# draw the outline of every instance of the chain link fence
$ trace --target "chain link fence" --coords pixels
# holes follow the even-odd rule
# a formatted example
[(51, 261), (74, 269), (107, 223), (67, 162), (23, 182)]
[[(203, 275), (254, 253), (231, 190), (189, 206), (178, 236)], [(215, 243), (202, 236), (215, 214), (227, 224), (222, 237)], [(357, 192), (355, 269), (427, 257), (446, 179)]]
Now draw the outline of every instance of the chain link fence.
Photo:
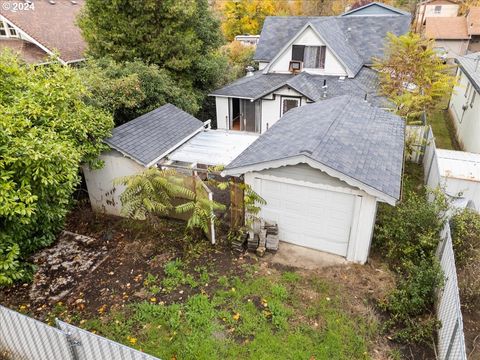
[(57, 320), (57, 328), (48, 325), (29, 317), (4, 307), (0, 305), (0, 359), (13, 360), (104, 360), (108, 359), (135, 360), (161, 360), (157, 358), (120, 344), (61, 321)]

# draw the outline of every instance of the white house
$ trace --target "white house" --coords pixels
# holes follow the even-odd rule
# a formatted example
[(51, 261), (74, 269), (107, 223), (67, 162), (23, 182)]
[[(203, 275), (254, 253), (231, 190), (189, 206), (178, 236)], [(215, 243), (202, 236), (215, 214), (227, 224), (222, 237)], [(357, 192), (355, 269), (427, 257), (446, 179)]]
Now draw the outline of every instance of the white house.
[(363, 263), (367, 260), (376, 216), (377, 202), (384, 202), (394, 205), (400, 196), (403, 161), (404, 137), (405, 125), (401, 118), (371, 105), (358, 97), (344, 95), (292, 109), (226, 167), (224, 175), (244, 176), (245, 181), (268, 203), (262, 207), (259, 215), (267, 221), (272, 221), (278, 224), (280, 240), (342, 256), (351, 261)]
[(425, 25), (427, 17), (457, 17), (460, 7), (459, 2), (452, 0), (426, 0), (419, 2), (416, 6), (414, 24), (416, 32), (421, 32), (423, 27)]
[(464, 151), (476, 153), (480, 153), (480, 98), (479, 94), (480, 90), (480, 53), (473, 53), (456, 59), (458, 66), (457, 75), (459, 78), (459, 82), (452, 93), (449, 105), (449, 109), (456, 131), (456, 135)]
[(373, 63), (373, 58), (382, 56), (386, 36), (388, 32), (398, 35), (406, 33), (409, 28), (410, 16), (400, 11), (391, 15), (352, 15), (329, 17), (266, 17), (254, 58), (259, 63), (259, 70), (211, 93), (216, 98), (216, 124), (219, 129), (237, 130), (248, 132), (264, 133), (286, 112), (296, 107), (346, 94), (353, 94), (373, 104), (384, 108), (390, 106), (385, 99), (377, 95), (377, 73), (368, 66)]

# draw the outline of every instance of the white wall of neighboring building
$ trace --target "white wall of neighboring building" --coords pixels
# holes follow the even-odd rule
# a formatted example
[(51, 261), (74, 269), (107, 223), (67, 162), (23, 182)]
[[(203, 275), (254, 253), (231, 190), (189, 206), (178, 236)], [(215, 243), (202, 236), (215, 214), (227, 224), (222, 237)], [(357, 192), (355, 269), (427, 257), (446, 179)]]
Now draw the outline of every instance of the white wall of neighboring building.
[[(268, 204), (263, 207), (260, 214), (266, 220), (277, 221), (279, 228), (280, 240), (290, 242), (343, 256), (350, 261), (361, 263), (365, 263), (368, 257), (376, 214), (377, 202), (376, 198), (333, 177), (321, 171), (304, 164), (292, 165), (245, 174), (245, 183), (249, 184), (259, 195), (266, 198)], [(280, 192), (270, 187), (281, 187)], [(269, 207), (268, 200), (271, 202)]]
[[(295, 40), (276, 60), (272, 62), (268, 71), (270, 73), (289, 73), (289, 65), (292, 58), (292, 45), (319, 46), (324, 46), (326, 45), (318, 36), (311, 27), (307, 27), (302, 34), (299, 35)], [(314, 74), (338, 76), (347, 76), (347, 73), (344, 67), (327, 46), (324, 69), (311, 69), (305, 68), (304, 71)]]
[(464, 55), (468, 52), (467, 51), (469, 44), (469, 40), (444, 40), (439, 39), (435, 40), (435, 47), (440, 47), (444, 48), (447, 52), (447, 56), (450, 58), (455, 58), (455, 57)]
[(104, 161), (104, 166), (100, 169), (96, 170), (92, 170), (87, 166), (83, 166), (83, 171), (85, 178), (91, 204), (93, 210), (98, 212), (120, 216), (121, 214), (121, 205), (120, 196), (123, 192), (125, 187), (121, 185), (113, 185), (114, 180), (121, 177), (140, 173), (145, 170), (145, 167), (126, 157), (116, 150), (112, 150), (100, 155), (100, 159)]
[(258, 64), (259, 70), (263, 70), (269, 63), (267, 62), (263, 62), (262, 61), (258, 62)]
[(465, 151), (476, 153), (480, 153), (480, 94), (475, 90), (473, 86), (469, 85), (469, 80), (465, 74), (459, 68), (458, 72), (460, 76), (459, 84), (455, 87), (451, 97), (449, 109), (453, 119), (456, 130), (457, 137), (462, 146)]

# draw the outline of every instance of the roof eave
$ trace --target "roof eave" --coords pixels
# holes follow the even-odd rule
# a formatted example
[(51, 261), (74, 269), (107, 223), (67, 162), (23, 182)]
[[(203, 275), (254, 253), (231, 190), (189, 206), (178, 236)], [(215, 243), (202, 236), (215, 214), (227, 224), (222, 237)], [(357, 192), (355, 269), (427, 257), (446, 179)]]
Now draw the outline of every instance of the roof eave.
[(387, 203), (394, 206), (399, 199), (394, 197), (393, 196), (364, 183), (363, 182), (332, 168), (305, 155), (298, 155), (290, 157), (282, 158), (269, 161), (233, 168), (227, 168), (222, 172), (222, 176), (239, 176), (249, 172), (260, 171), (267, 169), (290, 165), (296, 165), (302, 163), (308, 164), (311, 167), (322, 171), (333, 177), (337, 178), (352, 186), (360, 189), (364, 191), (368, 194), (375, 197), (380, 201)]

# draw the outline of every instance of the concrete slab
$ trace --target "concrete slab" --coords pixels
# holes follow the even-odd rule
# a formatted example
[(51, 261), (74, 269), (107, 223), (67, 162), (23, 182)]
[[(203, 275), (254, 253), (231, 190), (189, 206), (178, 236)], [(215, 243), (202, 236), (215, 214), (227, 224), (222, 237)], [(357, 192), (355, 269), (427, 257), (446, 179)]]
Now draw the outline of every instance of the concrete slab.
[(310, 270), (314, 270), (336, 265), (348, 264), (345, 258), (339, 256), (308, 248), (280, 241), (279, 249), (275, 254), (271, 254), (263, 258), (267, 261), (276, 264)]

